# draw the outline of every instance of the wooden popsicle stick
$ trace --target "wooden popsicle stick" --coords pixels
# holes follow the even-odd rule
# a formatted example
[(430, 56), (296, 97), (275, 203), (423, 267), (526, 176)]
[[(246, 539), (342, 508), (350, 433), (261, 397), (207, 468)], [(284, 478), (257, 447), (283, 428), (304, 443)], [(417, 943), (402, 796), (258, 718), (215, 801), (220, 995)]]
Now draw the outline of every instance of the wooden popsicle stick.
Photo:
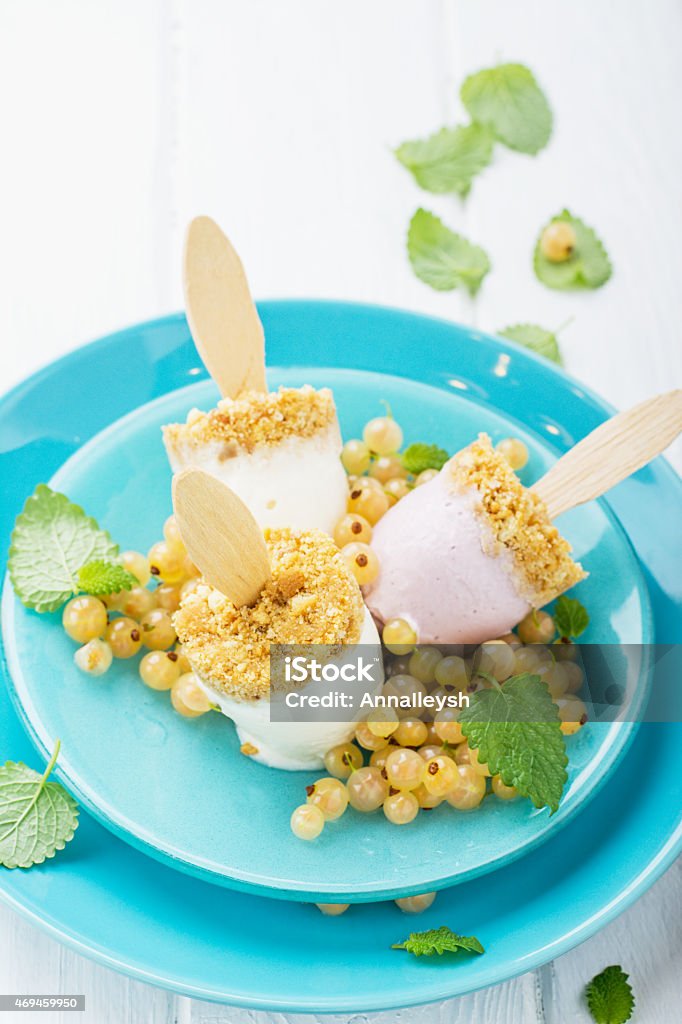
[(189, 468), (174, 476), (172, 490), (174, 512), (184, 543), (191, 558), (206, 580), (225, 595), (237, 606), (254, 604), (270, 577), (270, 568), (267, 548), (262, 531), (245, 505), (230, 488), (216, 478), (202, 470)]
[(183, 279), (186, 313), (193, 339), (200, 355), (211, 376), (218, 386), (223, 397), (235, 397), (243, 390), (266, 391), (264, 332), (251, 296), (246, 276), (240, 258), (219, 226), (208, 216), (200, 216), (191, 221), (187, 233), (184, 252)]
[(651, 398), (628, 411), (618, 414), (599, 426), (562, 457), (531, 489), (546, 503), (551, 520), (571, 508), (600, 496), (645, 465), (671, 444), (682, 430), (682, 388)]

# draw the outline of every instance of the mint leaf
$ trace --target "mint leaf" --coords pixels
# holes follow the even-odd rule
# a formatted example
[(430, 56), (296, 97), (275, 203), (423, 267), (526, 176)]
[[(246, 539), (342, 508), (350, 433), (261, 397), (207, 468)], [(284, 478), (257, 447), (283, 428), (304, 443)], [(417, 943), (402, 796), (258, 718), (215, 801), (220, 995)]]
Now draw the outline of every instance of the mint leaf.
[(57, 741), (53, 755), (45, 771), (42, 775), (20, 763), (8, 762), (0, 768), (0, 864), (8, 868), (27, 868), (51, 858), (71, 840), (78, 825), (78, 805), (60, 784), (47, 781), (57, 759), (61, 743)]
[(457, 935), (447, 925), (439, 928), (410, 934), (409, 938), (403, 942), (393, 945), (392, 949), (404, 949), (416, 956), (442, 954), (448, 952), (457, 952), (461, 950), (481, 954), (486, 951), (477, 938)]
[(513, 341), (560, 365), (564, 365), (561, 355), (556, 334), (537, 325), (526, 323), (522, 323), (510, 326), (498, 332), (500, 336)]
[(628, 982), (628, 976), (619, 965), (613, 965), (606, 968), (587, 984), (585, 992), (590, 1012), (596, 1024), (625, 1024), (630, 1020), (635, 1003), (631, 987)]
[(531, 71), (522, 64), (509, 63), (480, 71), (468, 77), (461, 87), (461, 100), (474, 121), (489, 128), (498, 140), (514, 150), (533, 155), (547, 145), (552, 129), (552, 113), (545, 97)]
[(419, 209), (414, 215), (410, 224), (407, 243), (409, 259), (416, 276), (436, 290), (448, 291), (464, 285), (473, 296), (477, 291), (483, 279), (490, 269), (490, 262), (484, 250), (447, 228), (438, 217), (423, 209)]
[(440, 470), (449, 458), (449, 453), (435, 445), (423, 443), (413, 443), (407, 447), (400, 457), (404, 468), (411, 474), (416, 475), (428, 469)]
[(89, 562), (78, 571), (77, 576), (78, 587), (82, 591), (95, 596), (109, 594), (131, 589), (139, 585), (136, 577), (117, 563), (103, 560), (94, 560)]
[(522, 796), (529, 797), (536, 807), (548, 806), (553, 814), (557, 810), (567, 778), (567, 758), (557, 707), (553, 702), (546, 684), (539, 676), (525, 673), (510, 678), (503, 685), (471, 694), (469, 708), (463, 708), (459, 715), (459, 720), (470, 747), (478, 749), (480, 761), (487, 763), (493, 775), (499, 774), (506, 785), (515, 787)]
[(553, 615), (559, 636), (574, 639), (581, 635), (587, 629), (590, 620), (588, 612), (578, 599), (563, 595), (558, 598), (555, 606)]
[[(611, 264), (606, 251), (593, 229), (564, 209), (561, 213), (551, 219), (539, 234), (534, 253), (534, 271), (539, 280), (548, 287), (559, 290), (566, 290), (580, 288), (598, 288), (609, 280), (612, 272)], [(576, 241), (574, 251), (568, 259), (558, 262), (549, 261), (541, 252), (541, 238), (546, 227), (555, 222), (569, 223), (575, 231)]]
[(469, 192), (473, 178), (490, 163), (493, 147), (493, 138), (489, 130), (482, 125), (472, 124), (467, 126), (445, 127), (425, 139), (405, 142), (395, 150), (395, 156), (413, 175), (418, 185), (432, 193), (457, 193), (463, 197)]
[(82, 508), (70, 502), (67, 497), (41, 483), (27, 500), (15, 523), (8, 559), (8, 569), (15, 592), (24, 605), (39, 612), (54, 611), (79, 590), (78, 571), (91, 560), (114, 558), (119, 550), (107, 533), (99, 528), (95, 520), (87, 516)]

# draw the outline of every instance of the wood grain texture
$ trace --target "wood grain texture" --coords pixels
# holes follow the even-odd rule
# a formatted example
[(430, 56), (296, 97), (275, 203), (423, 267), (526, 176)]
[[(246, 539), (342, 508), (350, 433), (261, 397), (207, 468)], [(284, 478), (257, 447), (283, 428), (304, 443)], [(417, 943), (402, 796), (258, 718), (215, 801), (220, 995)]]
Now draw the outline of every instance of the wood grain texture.
[(192, 560), (207, 581), (238, 606), (254, 604), (270, 577), (269, 557), (262, 530), (246, 506), (229, 487), (201, 469), (189, 468), (174, 476), (172, 490), (174, 511), (183, 541)]
[(517, 980), (461, 999), (401, 1010), (366, 1014), (333, 1014), (329, 1015), (283, 1014), (218, 1007), (198, 1001), (188, 1002), (184, 1008), (185, 1016), (180, 1012), (178, 1024), (474, 1024), (524, 1024), (537, 1021), (538, 993), (534, 974), (528, 974)]
[(167, 221), (170, 187), (164, 81), (166, 56), (157, 40), (167, 12), (164, 0), (100, 0), (94, 5), (75, 0), (8, 0), (0, 6), (0, 94), (12, 100), (3, 103), (2, 132), (8, 156), (0, 162), (0, 220), (5, 243), (0, 248), (0, 386), (2, 390), (60, 354), (115, 329), (171, 309), (172, 296), (168, 289), (170, 261), (178, 277), (179, 251), (170, 255)]
[(200, 356), (223, 397), (236, 398), (243, 390), (266, 391), (264, 333), (250, 293), (247, 279), (241, 260), (221, 228), (209, 216), (198, 216), (189, 223), (185, 242), (183, 264), (184, 305), (192, 336)]
[(117, 1024), (174, 1024), (176, 997), (164, 991), (126, 978), (81, 956), (62, 945), (0, 903), (0, 993), (86, 994), (86, 1009), (84, 1013), (35, 1011), (7, 1012), (2, 1014), (3, 1024)]
[[(181, 258), (185, 224), (203, 210), (228, 226), (257, 296), (339, 297), (397, 305), (473, 324), (490, 331), (527, 319), (552, 328), (574, 318), (559, 336), (568, 372), (622, 409), (682, 383), (682, 311), (679, 178), (682, 165), (682, 135), (676, 130), (682, 86), (682, 8), (677, 0), (650, 0), (649, 4), (550, 0), (268, 0), (226, 5), (223, 0), (5, 0), (0, 7), (0, 88), (4, 97), (3, 138), (11, 158), (0, 161), (0, 201), (4, 244), (0, 248), (0, 386), (10, 386), (36, 367), (111, 329), (182, 307)], [(535, 975), (439, 1007), (335, 1019), (356, 1024), (588, 1024), (580, 993), (586, 980), (607, 963), (623, 962), (637, 987), (639, 1024), (678, 1024), (682, 990), (677, 964), (682, 952), (682, 870), (678, 864), (639, 902), (600, 934)], [(466, 202), (420, 192), (390, 150), (405, 139), (418, 138), (463, 116), (457, 90), (465, 74), (503, 59), (527, 61), (548, 93), (556, 117), (552, 144), (534, 160), (499, 148)], [(172, 998), (77, 957), (0, 905), (0, 991), (85, 990), (90, 1003), (83, 1024), (283, 1024), (287, 1018)], [(435, 294), (412, 276), (403, 251), (407, 224), (419, 204), (489, 250), (493, 268), (474, 301), (461, 292)], [(529, 267), (534, 241), (543, 223), (565, 205), (597, 229), (614, 261), (614, 278), (596, 293), (558, 293), (542, 288)], [(46, 1014), (21, 1014), (18, 1024), (47, 1024)], [(682, 468), (680, 444), (669, 455)]]
[(677, 389), (649, 399), (633, 408), (618, 414), (599, 426), (563, 456), (532, 488), (546, 504), (551, 519), (577, 506), (606, 494), (609, 490), (647, 464), (656, 456), (669, 447), (682, 431), (682, 389)]

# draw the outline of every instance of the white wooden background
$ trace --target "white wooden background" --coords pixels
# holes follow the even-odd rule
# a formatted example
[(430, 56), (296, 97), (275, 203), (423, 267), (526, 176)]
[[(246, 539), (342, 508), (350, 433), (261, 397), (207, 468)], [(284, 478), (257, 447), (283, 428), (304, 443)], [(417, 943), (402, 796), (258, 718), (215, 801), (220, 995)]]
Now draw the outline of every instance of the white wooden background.
[[(326, 296), (400, 305), (493, 329), (527, 318), (553, 328), (574, 316), (561, 338), (568, 368), (620, 408), (682, 382), (682, 274), (679, 101), (682, 90), (682, 9), (678, 0), (515, 0), (51, 0), (0, 0), (0, 281), (0, 383), (6, 387), (56, 356), (112, 329), (181, 307), (178, 267), (183, 226), (193, 214), (208, 211), (225, 225), (243, 256), (257, 297)], [(608, 963), (621, 962), (635, 975), (639, 1024), (674, 1024), (682, 1015), (682, 866), (678, 863), (639, 903), (592, 940), (540, 971), (489, 991), (422, 1010), (336, 1019), (355, 1023), (578, 1024), (588, 1019), (579, 995), (586, 980)], [(545, 88), (555, 112), (555, 133), (549, 148), (535, 160), (500, 149), (466, 202), (421, 194), (389, 152), (392, 146), (459, 118), (458, 86), (465, 74), (502, 59), (528, 62)], [(283, 1016), (228, 1009), (173, 996), (124, 979), (75, 955), (0, 906), (0, 991), (81, 991), (87, 994), (86, 1024), (284, 1024)], [(592, 295), (552, 293), (533, 280), (529, 260), (538, 226), (565, 204), (596, 227), (608, 246), (616, 271), (607, 287)], [(412, 276), (403, 253), (408, 218), (421, 203), (489, 250), (494, 268), (477, 298), (432, 292)], [(671, 456), (682, 466), (680, 447)]]

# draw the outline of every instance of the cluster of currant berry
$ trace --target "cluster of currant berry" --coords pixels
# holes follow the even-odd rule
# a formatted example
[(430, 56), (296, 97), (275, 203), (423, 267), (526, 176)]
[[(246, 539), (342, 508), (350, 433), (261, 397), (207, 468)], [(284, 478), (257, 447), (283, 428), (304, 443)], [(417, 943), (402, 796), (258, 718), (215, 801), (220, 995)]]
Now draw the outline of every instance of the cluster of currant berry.
[(62, 621), (65, 633), (80, 646), (73, 656), (77, 667), (87, 674), (99, 676), (108, 671), (114, 659), (129, 659), (146, 649), (139, 663), (139, 675), (145, 686), (158, 691), (169, 691), (172, 704), (176, 711), (185, 717), (197, 717), (212, 709), (212, 704), (201, 689), (177, 640), (172, 618), (182, 599), (198, 582), (199, 572), (187, 555), (175, 519), (171, 515), (164, 525), (164, 539), (154, 544), (146, 555), (137, 551), (125, 551), (119, 561), (138, 581), (132, 589), (98, 597), (83, 595), (73, 598), (64, 607)]
[[(396, 905), (404, 914), (413, 915), (422, 913), (430, 907), (434, 902), (436, 898), (436, 892), (429, 892), (396, 899), (394, 901)], [(350, 904), (344, 903), (317, 903), (316, 905), (321, 912), (326, 916), (339, 916), (349, 909)]]
[[(446, 705), (434, 714), (430, 709), (442, 702), (434, 698), (475, 693), (527, 671), (543, 678), (558, 708), (562, 734), (575, 734), (587, 720), (587, 707), (577, 695), (584, 683), (583, 671), (575, 659), (578, 648), (562, 639), (555, 640), (556, 630), (552, 616), (543, 611), (529, 613), (512, 634), (476, 647), (464, 656), (444, 652), (434, 646), (414, 647), (414, 640), (382, 636), (389, 655), (383, 693), (394, 698), (357, 726), (353, 741), (333, 747), (324, 758), (328, 775), (307, 787), (307, 802), (294, 809), (290, 825), (297, 838), (311, 840), (319, 836), (326, 822), (340, 818), (349, 806), (365, 813), (381, 809), (390, 823), (402, 826), (413, 821), (421, 810), (430, 810), (444, 803), (462, 812), (478, 807), (488, 792), (503, 800), (513, 799), (518, 793), (478, 759), (478, 751), (467, 744), (458, 717), (460, 708)], [(425, 703), (427, 694), (435, 699)], [(392, 633), (401, 632), (395, 624)]]

